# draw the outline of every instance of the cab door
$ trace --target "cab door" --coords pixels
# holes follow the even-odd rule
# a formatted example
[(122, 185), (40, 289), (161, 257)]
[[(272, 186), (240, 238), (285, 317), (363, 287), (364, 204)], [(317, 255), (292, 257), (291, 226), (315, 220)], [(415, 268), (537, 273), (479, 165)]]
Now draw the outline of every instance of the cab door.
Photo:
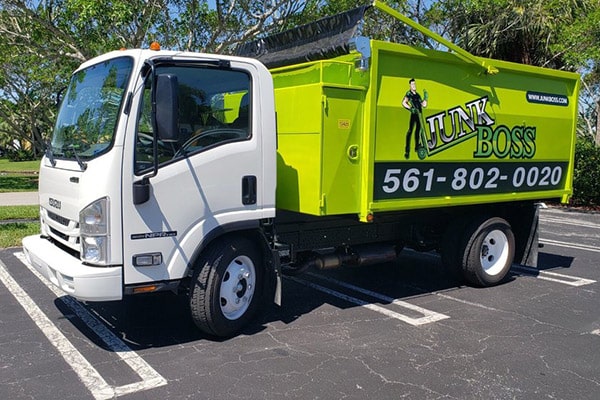
[(152, 77), (146, 79), (135, 102), (137, 115), (129, 126), (135, 133), (129, 142), (131, 159), (124, 158), (123, 171), (131, 167), (130, 179), (123, 179), (123, 233), (124, 281), (126, 285), (154, 281), (167, 281), (182, 278), (197, 248), (211, 232), (228, 225), (258, 220), (260, 216), (261, 193), (256, 190), (262, 175), (263, 166), (259, 134), (251, 126), (252, 97), (258, 95), (252, 91), (253, 73), (241, 66), (226, 66), (188, 62), (180, 65), (176, 63), (155, 66), (156, 74), (169, 74), (177, 76), (179, 112), (179, 141), (172, 143), (157, 142), (159, 168), (156, 175), (150, 178), (150, 199), (142, 204), (133, 204), (132, 185), (153, 171), (154, 155), (153, 148), (155, 137), (152, 121), (151, 107)]

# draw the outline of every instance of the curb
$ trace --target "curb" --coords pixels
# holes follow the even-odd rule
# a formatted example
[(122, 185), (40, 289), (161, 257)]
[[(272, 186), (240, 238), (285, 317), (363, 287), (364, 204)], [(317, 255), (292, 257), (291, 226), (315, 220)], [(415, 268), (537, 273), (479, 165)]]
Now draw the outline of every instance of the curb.
[(29, 218), (25, 219), (14, 219), (0, 220), (0, 226), (3, 225), (17, 224), (24, 223), (37, 223), (39, 222), (39, 218)]
[(25, 205), (39, 205), (39, 196), (37, 191), (33, 192), (6, 192), (0, 193), (0, 206)]

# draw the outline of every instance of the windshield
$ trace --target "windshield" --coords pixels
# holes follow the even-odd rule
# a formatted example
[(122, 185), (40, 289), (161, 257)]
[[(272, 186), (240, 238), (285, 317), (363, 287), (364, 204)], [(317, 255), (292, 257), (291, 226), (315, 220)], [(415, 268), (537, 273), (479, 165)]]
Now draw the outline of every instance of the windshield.
[(94, 65), (78, 72), (73, 76), (60, 108), (51, 143), (51, 149), (54, 156), (58, 158), (80, 158), (88, 160), (97, 156), (108, 150), (112, 143), (119, 112), (133, 64), (133, 59), (126, 57), (122, 57)]

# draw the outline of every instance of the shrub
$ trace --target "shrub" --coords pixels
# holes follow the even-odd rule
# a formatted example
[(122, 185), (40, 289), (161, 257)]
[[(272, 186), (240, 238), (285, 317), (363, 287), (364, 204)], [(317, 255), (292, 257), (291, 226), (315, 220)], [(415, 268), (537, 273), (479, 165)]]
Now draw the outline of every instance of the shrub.
[(23, 149), (15, 149), (9, 148), (6, 155), (9, 160), (12, 161), (30, 161), (35, 160), (35, 156), (33, 152), (34, 151)]
[(585, 138), (578, 138), (576, 145), (575, 158), (574, 181), (574, 191), (571, 204), (577, 206), (596, 206), (600, 205), (600, 148), (596, 146), (593, 140)]

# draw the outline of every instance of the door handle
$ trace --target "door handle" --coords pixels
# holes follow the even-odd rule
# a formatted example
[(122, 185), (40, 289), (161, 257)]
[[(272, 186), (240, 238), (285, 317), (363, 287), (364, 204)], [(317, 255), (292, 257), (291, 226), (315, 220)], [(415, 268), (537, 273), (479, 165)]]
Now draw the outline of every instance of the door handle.
[(244, 176), (242, 180), (242, 205), (249, 205), (256, 204), (257, 200), (257, 181), (256, 176)]

